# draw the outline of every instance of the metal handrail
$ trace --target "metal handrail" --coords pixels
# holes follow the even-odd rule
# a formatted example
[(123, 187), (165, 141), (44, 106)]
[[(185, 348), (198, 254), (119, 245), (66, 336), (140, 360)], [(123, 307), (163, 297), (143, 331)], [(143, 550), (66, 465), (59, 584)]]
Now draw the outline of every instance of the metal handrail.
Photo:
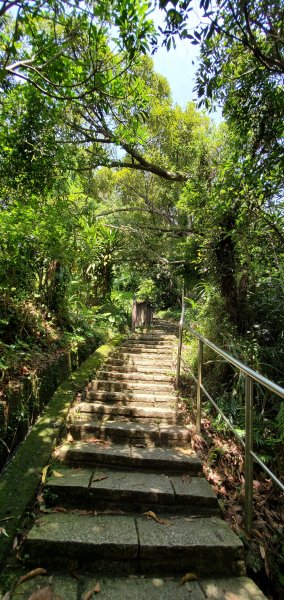
[[(253, 451), (253, 388), (254, 382), (261, 384), (280, 397), (284, 399), (284, 388), (276, 384), (234, 357), (225, 351), (189, 326), (184, 327), (185, 305), (183, 292), (182, 297), (182, 311), (179, 326), (178, 356), (177, 361), (176, 386), (179, 386), (180, 373), (181, 355), (183, 339), (183, 332), (184, 328), (195, 337), (199, 340), (198, 365), (198, 377), (191, 373), (193, 378), (197, 384), (197, 406), (196, 429), (200, 434), (201, 424), (201, 415), (202, 393), (203, 392), (245, 449), (245, 490), (244, 519), (245, 529), (249, 534), (252, 529), (253, 507), (253, 461), (257, 462), (261, 467), (278, 486), (284, 492), (284, 485)], [(242, 439), (222, 410), (221, 410), (202, 384), (203, 358), (203, 350), (204, 344), (209, 347), (228, 362), (245, 374), (245, 443)]]
[(221, 356), (228, 362), (236, 367), (244, 373), (259, 383), (263, 385), (271, 391), (275, 393), (279, 396), (284, 399), (284, 388), (276, 384), (256, 371), (255, 371), (216, 345), (191, 327), (186, 327), (186, 330), (190, 331), (193, 335), (204, 343)]

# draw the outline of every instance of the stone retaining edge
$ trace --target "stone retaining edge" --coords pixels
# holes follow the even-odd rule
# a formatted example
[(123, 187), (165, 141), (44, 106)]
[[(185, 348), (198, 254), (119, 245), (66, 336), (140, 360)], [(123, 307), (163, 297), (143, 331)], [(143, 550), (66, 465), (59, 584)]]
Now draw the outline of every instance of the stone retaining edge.
[(54, 446), (59, 436), (61, 428), (67, 415), (70, 406), (75, 396), (95, 373), (117, 345), (121, 343), (125, 336), (117, 335), (101, 346), (86, 360), (79, 367), (65, 382), (59, 386), (50, 401), (44, 413), (39, 418), (24, 441), (19, 446), (8, 466), (0, 478), (0, 528), (4, 528), (8, 537), (2, 532), (0, 536), (0, 568), (2, 568), (13, 543), (15, 537), (20, 528), (24, 515), (33, 502), (36, 490), (41, 480), (42, 469), (48, 462)]

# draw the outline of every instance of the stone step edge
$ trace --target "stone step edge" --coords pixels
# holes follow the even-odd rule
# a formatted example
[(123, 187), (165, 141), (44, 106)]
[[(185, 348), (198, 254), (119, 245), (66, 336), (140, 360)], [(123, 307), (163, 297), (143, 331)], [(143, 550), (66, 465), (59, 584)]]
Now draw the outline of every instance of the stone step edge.
[(152, 394), (134, 392), (132, 393), (125, 393), (121, 391), (87, 390), (85, 394), (85, 398), (92, 400), (99, 399), (103, 399), (117, 401), (128, 401), (135, 400), (140, 403), (147, 402), (163, 401), (173, 403), (177, 401), (177, 395), (173, 393), (169, 394), (162, 392), (150, 393)]
[[(238, 600), (268, 600), (253, 581), (246, 576), (202, 578), (197, 581), (186, 582), (181, 587), (181, 576), (169, 577), (165, 574), (162, 578), (152, 580), (154, 576), (137, 575), (133, 578), (121, 575), (115, 576), (108, 575), (104, 577), (99, 577), (102, 598), (119, 600), (124, 599), (127, 593), (127, 598), (143, 600), (151, 600), (153, 596), (157, 598), (157, 590), (155, 586), (159, 584), (161, 597), (165, 600), (183, 600), (192, 598), (198, 600), (214, 599), (224, 597), (224, 590), (228, 597)], [(82, 598), (82, 594), (87, 594), (97, 581), (95, 573), (83, 577), (83, 588), (82, 581), (78, 581), (71, 575), (53, 575), (52, 582), (55, 597), (61, 597), (68, 600), (71, 594), (72, 599)], [(23, 597), (27, 598), (39, 588), (45, 587), (48, 582), (48, 576), (39, 576), (34, 580), (29, 580), (21, 584), (21, 589), (23, 593)]]
[(89, 391), (97, 389), (100, 390), (104, 386), (108, 387), (113, 385), (124, 386), (126, 390), (137, 390), (141, 389), (150, 390), (155, 389), (153, 390), (157, 392), (162, 391), (173, 391), (174, 389), (173, 385), (169, 382), (152, 381), (144, 380), (146, 381), (136, 380), (132, 381), (126, 380), (125, 381), (121, 380), (116, 381), (107, 379), (97, 379), (87, 386)]
[[(161, 373), (155, 373), (151, 372), (147, 373), (136, 371), (129, 371), (121, 372), (117, 370), (105, 370), (103, 371), (98, 371), (96, 374), (99, 381), (115, 382), (124, 384), (125, 383), (129, 384), (129, 382), (140, 382), (141, 384), (145, 383), (160, 384), (172, 384), (172, 376)], [(96, 380), (92, 380), (89, 385), (92, 387)]]
[(155, 442), (164, 445), (167, 443), (189, 443), (191, 439), (191, 433), (190, 429), (183, 426), (174, 426), (170, 424), (151, 424), (115, 421), (101, 419), (96, 421), (73, 421), (68, 424), (68, 430), (73, 437), (79, 434), (80, 437), (75, 439), (83, 439), (89, 435), (94, 435), (100, 439), (121, 439), (125, 438), (129, 440), (141, 440)]
[(117, 466), (123, 468), (137, 468), (141, 469), (162, 471), (166, 474), (171, 472), (178, 473), (201, 474), (202, 463), (198, 456), (190, 449), (190, 454), (186, 454), (185, 448), (155, 448), (146, 449), (138, 445), (125, 444), (101, 442), (95, 443), (82, 441), (76, 442), (65, 442), (55, 450), (53, 456), (61, 462), (72, 465), (77, 464), (90, 466), (91, 465), (102, 465)]
[(134, 402), (127, 406), (120, 404), (107, 404), (103, 402), (84, 402), (84, 401), (74, 405), (69, 412), (70, 416), (77, 414), (87, 413), (88, 414), (96, 414), (96, 411), (100, 411), (106, 415), (111, 413), (123, 416), (132, 415), (147, 415), (154, 417), (156, 413), (158, 419), (164, 415), (175, 417), (182, 417), (183, 413), (175, 410), (175, 409), (166, 407), (144, 406), (139, 403)]
[(40, 566), (45, 566), (47, 561), (58, 561), (72, 558), (83, 559), (92, 564), (97, 563), (99, 559), (117, 563), (120, 569), (122, 561), (131, 561), (132, 566), (139, 565), (147, 571), (173, 569), (182, 572), (189, 563), (192, 570), (200, 569), (198, 574), (241, 574), (244, 568), (243, 559), (243, 544), (225, 522), (218, 517), (199, 517), (194, 519), (179, 517), (168, 523), (159, 523), (144, 515), (135, 516), (125, 515), (77, 515), (61, 512), (43, 515), (38, 523), (28, 534), (23, 546), (23, 551), (30, 555), (29, 561), (40, 561)]
[[(135, 499), (136, 505), (148, 503), (152, 506), (162, 505), (176, 513), (178, 505), (179, 511), (186, 515), (189, 508), (193, 509), (208, 508), (219, 512), (218, 500), (207, 480), (203, 476), (199, 477), (184, 475), (180, 476), (159, 474), (152, 472), (121, 470), (112, 470), (108, 468), (101, 469), (81, 469), (79, 473), (76, 469), (68, 469), (58, 466), (56, 470), (56, 475), (52, 472), (46, 483), (44, 490), (47, 491), (47, 504), (55, 505), (59, 502), (62, 507), (62, 502), (76, 508), (78, 502), (80, 506), (87, 504), (89, 500), (102, 502), (117, 504), (123, 502), (132, 513), (138, 511), (132, 506)], [(137, 480), (140, 484), (142, 478), (143, 489), (139, 488)], [(57, 495), (55, 500), (49, 493)]]
[[(164, 394), (168, 392), (173, 394), (177, 394), (173, 386), (170, 382), (150, 381), (137, 380), (127, 381), (108, 379), (99, 379), (94, 381), (86, 387), (88, 392), (94, 391), (103, 392), (116, 392), (137, 393), (145, 391), (146, 392), (152, 392), (156, 394)], [(115, 386), (119, 389), (108, 389)]]

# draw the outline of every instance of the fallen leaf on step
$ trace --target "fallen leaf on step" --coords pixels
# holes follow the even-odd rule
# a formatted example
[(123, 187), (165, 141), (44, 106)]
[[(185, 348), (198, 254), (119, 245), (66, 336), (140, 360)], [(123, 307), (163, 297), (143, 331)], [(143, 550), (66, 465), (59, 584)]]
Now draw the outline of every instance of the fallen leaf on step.
[(99, 582), (97, 582), (95, 586), (91, 589), (83, 594), (82, 596), (82, 600), (91, 600), (91, 599), (95, 593), (99, 593), (101, 590)]
[(179, 586), (181, 586), (185, 584), (186, 582), (195, 581), (198, 579), (197, 575), (194, 573), (190, 572), (186, 574), (182, 577), (182, 578), (179, 584)]
[(223, 590), (225, 592), (225, 596), (226, 600), (239, 600), (239, 595), (238, 595), (234, 593), (229, 591)]
[(93, 595), (93, 587), (92, 589), (86, 592), (82, 595), (81, 600), (91, 600), (91, 599)]
[(74, 571), (72, 571), (71, 574), (71, 576), (75, 578), (76, 580), (81, 581), (81, 576), (77, 573)]
[(191, 476), (187, 474), (183, 474), (181, 478), (184, 484), (186, 484), (190, 483), (192, 478), (191, 477)]
[(153, 511), (149, 511), (142, 513), (149, 518), (153, 519), (153, 520), (159, 524), (169, 525), (170, 523), (170, 521), (168, 520), (162, 519), (157, 516)]
[(191, 448), (175, 447), (174, 449), (179, 452), (185, 455), (188, 455), (195, 454), (195, 451)]
[(17, 583), (17, 585), (19, 585), (37, 576), (41, 575), (45, 575), (47, 574), (47, 570), (43, 568), (37, 568), (32, 570), (26, 574), (20, 577)]
[(29, 596), (28, 600), (53, 600), (53, 588), (49, 585), (44, 587), (43, 587), (36, 590)]
[(103, 480), (108, 478), (109, 477), (103, 474), (99, 475), (98, 475), (93, 478), (92, 482), (102, 481)]
[(164, 583), (165, 582), (161, 579), (156, 578), (152, 579), (152, 584), (156, 587), (162, 587)]
[(42, 473), (41, 482), (42, 484), (45, 483), (46, 478), (48, 470), (50, 466), (49, 464), (47, 465), (43, 468)]
[(2, 600), (11, 600), (12, 596), (12, 590), (8, 591), (3, 597)]
[(5, 528), (1, 527), (0, 528), (0, 535), (4, 535), (5, 537), (9, 537), (9, 536)]
[(107, 510), (97, 511), (96, 514), (99, 515), (103, 515), (101, 514), (110, 515), (125, 515), (125, 511), (124, 511), (120, 509), (105, 509)]
[(49, 508), (47, 508), (43, 503), (39, 508), (40, 512), (50, 514), (53, 512), (53, 509)]
[(66, 441), (70, 443), (71, 443), (75, 440), (74, 439), (71, 433), (69, 431), (66, 437)]
[(64, 474), (57, 471), (53, 470), (53, 475), (58, 478), (64, 477)]

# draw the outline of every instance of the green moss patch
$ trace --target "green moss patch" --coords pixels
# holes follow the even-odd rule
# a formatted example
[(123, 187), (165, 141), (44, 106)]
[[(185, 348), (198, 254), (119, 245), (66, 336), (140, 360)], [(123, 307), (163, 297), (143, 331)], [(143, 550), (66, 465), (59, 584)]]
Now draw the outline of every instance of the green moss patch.
[(21, 444), (0, 480), (0, 526), (6, 531), (0, 535), (0, 566), (2, 566), (13, 543), (13, 540), (19, 529), (24, 515), (28, 508), (32, 503), (41, 478), (42, 469), (48, 462), (54, 446), (59, 436), (60, 429), (66, 418), (71, 403), (76, 393), (82, 389), (88, 380), (95, 375), (96, 371), (106, 359), (111, 352), (122, 340), (124, 336), (116, 336), (106, 344), (98, 348), (55, 392), (44, 414), (39, 418), (27, 437)]

